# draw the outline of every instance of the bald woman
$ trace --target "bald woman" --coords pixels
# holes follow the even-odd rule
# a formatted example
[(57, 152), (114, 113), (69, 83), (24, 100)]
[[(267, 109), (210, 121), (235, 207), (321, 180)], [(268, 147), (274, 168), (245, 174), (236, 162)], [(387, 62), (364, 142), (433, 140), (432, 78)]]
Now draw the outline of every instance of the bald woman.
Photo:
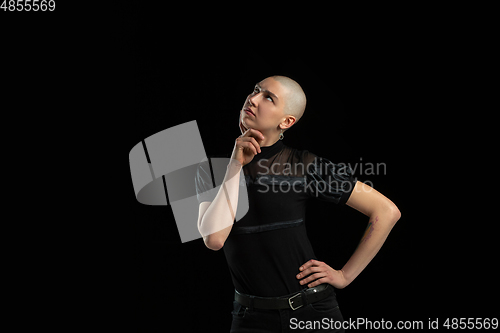
[[(292, 79), (282, 76), (272, 76), (257, 83), (252, 93), (246, 99), (240, 112), (239, 125), (242, 135), (236, 139), (232, 154), (222, 185), (217, 193), (210, 191), (213, 187), (210, 169), (206, 163), (199, 166), (196, 181), (199, 204), (198, 228), (207, 247), (212, 250), (224, 250), (235, 291), (231, 332), (281, 332), (290, 329), (299, 329), (303, 332), (344, 332), (343, 320), (336, 297), (335, 290), (347, 287), (364, 269), (378, 252), (401, 215), (396, 205), (386, 197), (374, 189), (354, 179), (350, 168), (342, 164), (336, 164), (307, 150), (298, 150), (287, 146), (283, 143), (284, 133), (301, 119), (306, 107), (306, 97), (300, 85)], [(356, 250), (341, 269), (336, 269), (317, 259), (306, 232), (305, 219), (306, 202), (312, 198), (338, 204), (346, 204), (367, 216), (368, 226)], [(245, 182), (249, 206), (248, 213), (235, 224), (239, 193), (242, 189), (240, 182)], [(309, 228), (323, 226), (330, 221), (307, 221)]]

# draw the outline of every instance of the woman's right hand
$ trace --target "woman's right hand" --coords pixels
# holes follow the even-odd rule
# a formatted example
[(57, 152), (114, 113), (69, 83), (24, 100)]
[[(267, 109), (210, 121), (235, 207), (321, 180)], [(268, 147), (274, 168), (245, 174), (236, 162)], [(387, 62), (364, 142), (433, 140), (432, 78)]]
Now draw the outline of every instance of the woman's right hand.
[(261, 152), (260, 144), (264, 138), (263, 134), (259, 131), (254, 129), (247, 129), (241, 136), (237, 138), (235, 144), (231, 158), (235, 159), (240, 162), (243, 166), (251, 162), (256, 154)]

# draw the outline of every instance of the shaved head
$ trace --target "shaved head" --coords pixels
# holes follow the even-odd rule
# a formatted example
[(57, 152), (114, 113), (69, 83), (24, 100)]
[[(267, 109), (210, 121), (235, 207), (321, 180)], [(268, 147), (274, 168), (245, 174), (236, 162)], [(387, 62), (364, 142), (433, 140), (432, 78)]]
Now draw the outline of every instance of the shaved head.
[(289, 114), (295, 116), (297, 122), (301, 118), (305, 110), (306, 106), (306, 96), (300, 85), (295, 81), (287, 77), (277, 75), (272, 77), (273, 79), (281, 83), (282, 86), (286, 89), (285, 104), (285, 109), (284, 107), (285, 114)]
[(306, 97), (300, 85), (295, 81), (287, 77), (276, 75), (267, 78), (257, 83), (254, 88), (253, 92), (248, 95), (240, 112), (240, 129), (243, 133), (249, 129), (254, 129), (260, 131), (268, 141), (263, 144), (271, 144), (277, 140), (282, 132), (292, 127), (302, 116), (305, 110), (306, 104)]

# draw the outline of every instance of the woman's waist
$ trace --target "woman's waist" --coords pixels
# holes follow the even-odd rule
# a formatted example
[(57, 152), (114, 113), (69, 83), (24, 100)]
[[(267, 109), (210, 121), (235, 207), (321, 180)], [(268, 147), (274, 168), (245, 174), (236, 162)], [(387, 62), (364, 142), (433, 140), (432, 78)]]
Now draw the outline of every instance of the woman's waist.
[[(230, 271), (234, 281), (235, 287), (240, 287), (239, 291), (253, 295), (264, 296), (278, 296), (297, 291), (302, 288), (296, 276), (299, 271), (299, 267), (309, 260), (316, 258), (310, 242), (306, 239), (285, 234), (279, 239), (273, 241), (269, 238), (264, 239), (258, 235), (273, 233), (273, 231), (258, 234), (236, 235), (224, 245), (224, 250)], [(282, 235), (284, 230), (278, 230)], [(239, 240), (246, 237), (244, 242)]]
[(276, 221), (274, 220), (267, 220), (259, 219), (248, 221), (241, 221), (234, 224), (230, 234), (250, 234), (282, 229), (302, 226), (305, 222), (304, 217), (294, 217), (288, 219)]

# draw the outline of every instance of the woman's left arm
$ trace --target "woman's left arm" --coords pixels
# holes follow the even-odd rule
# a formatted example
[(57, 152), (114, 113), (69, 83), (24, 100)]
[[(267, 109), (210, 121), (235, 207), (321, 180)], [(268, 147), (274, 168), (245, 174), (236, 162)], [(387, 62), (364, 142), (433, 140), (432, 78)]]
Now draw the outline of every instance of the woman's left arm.
[(363, 183), (358, 181), (349, 199), (346, 204), (369, 217), (368, 225), (364, 234), (357, 248), (351, 257), (341, 270), (346, 281), (346, 286), (352, 282), (364, 269), (376, 255), (384, 243), (393, 227), (402, 215), (396, 205), (386, 197), (371, 187)]
[(389, 234), (395, 224), (402, 215), (396, 205), (386, 197), (371, 187), (358, 181), (346, 204), (369, 217), (368, 225), (364, 234), (358, 246), (353, 254), (341, 270), (335, 270), (326, 264), (322, 262), (314, 260), (310, 260), (299, 268), (300, 272), (296, 278), (304, 280), (301, 284), (309, 283), (308, 286), (313, 287), (322, 283), (328, 283), (339, 289), (343, 288), (350, 284), (366, 267), (379, 251)]

